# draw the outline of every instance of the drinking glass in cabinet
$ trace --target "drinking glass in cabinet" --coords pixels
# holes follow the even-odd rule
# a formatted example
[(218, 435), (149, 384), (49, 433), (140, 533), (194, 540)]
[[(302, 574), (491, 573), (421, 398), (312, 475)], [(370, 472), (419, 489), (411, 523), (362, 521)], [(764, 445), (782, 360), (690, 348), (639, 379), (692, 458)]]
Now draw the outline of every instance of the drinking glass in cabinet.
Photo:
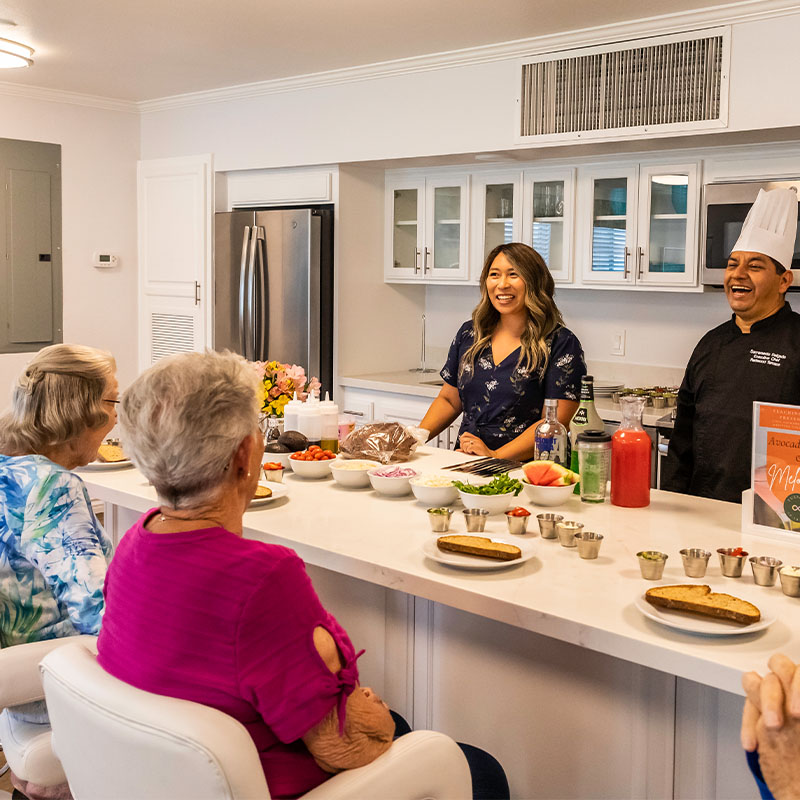
[(599, 272), (623, 272), (625, 268), (625, 259), (627, 212), (627, 179), (623, 178), (598, 179), (594, 183), (592, 244), (592, 270)]
[(460, 265), (460, 235), (461, 187), (437, 187), (434, 191), (434, 242), (433, 265), (434, 269), (458, 269)]
[(514, 184), (490, 184), (486, 187), (485, 206), (485, 236), (484, 259), (498, 245), (513, 242)]
[(418, 202), (417, 189), (399, 189), (394, 191), (393, 228), (393, 264), (394, 268), (414, 269), (417, 262), (417, 231), (418, 225), (417, 214)]
[(686, 258), (685, 247), (687, 228), (687, 200), (689, 179), (688, 175), (667, 174), (652, 176), (650, 183), (650, 232), (648, 246), (648, 269), (650, 273), (684, 273), (686, 269)]
[(534, 218), (542, 218), (563, 217), (564, 207), (564, 181), (543, 181), (534, 183), (533, 205), (534, 207)]

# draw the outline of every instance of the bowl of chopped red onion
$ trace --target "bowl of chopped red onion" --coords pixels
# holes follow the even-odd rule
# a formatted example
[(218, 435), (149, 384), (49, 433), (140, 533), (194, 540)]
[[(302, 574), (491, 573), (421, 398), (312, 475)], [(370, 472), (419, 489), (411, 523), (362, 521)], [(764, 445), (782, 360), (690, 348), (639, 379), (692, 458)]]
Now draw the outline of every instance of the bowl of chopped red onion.
[(411, 489), (409, 481), (419, 474), (416, 470), (406, 467), (388, 465), (371, 469), (367, 473), (373, 489), (378, 492), (390, 496), (400, 496), (410, 493)]

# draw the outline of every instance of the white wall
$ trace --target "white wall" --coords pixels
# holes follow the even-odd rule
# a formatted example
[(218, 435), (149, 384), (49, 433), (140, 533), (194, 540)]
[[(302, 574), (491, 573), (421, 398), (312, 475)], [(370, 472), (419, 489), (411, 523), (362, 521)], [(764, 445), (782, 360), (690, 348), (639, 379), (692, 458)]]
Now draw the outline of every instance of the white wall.
[[(95, 346), (112, 351), (117, 359), (120, 384), (125, 387), (137, 373), (137, 338), (136, 164), (139, 154), (139, 117), (133, 113), (0, 94), (0, 137), (57, 143), (62, 146), (63, 292), (64, 341)], [(0, 414), (7, 409), (11, 383), (31, 355), (0, 355)], [(121, 257), (118, 269), (98, 270), (90, 265), (95, 250), (111, 251)]]

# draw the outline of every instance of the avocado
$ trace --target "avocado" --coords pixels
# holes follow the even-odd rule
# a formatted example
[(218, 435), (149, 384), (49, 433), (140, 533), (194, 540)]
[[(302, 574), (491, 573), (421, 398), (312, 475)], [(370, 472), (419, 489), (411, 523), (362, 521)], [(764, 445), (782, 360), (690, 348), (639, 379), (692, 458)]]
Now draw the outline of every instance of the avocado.
[(286, 453), (293, 452), (286, 446), (277, 441), (273, 441), (266, 444), (264, 452), (271, 453)]
[(309, 444), (308, 440), (304, 435), (297, 431), (286, 431), (278, 437), (278, 443), (287, 447), (289, 451), (295, 452), (305, 450)]

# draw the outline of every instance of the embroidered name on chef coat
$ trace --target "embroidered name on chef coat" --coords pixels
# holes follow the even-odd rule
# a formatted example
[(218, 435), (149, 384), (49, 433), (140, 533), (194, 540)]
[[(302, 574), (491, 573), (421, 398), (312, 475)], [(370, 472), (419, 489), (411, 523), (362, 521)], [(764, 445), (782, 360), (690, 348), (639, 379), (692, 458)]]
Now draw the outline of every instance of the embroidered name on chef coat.
[(785, 354), (783, 354), (765, 351), (759, 351), (752, 349), (750, 351), (751, 356), (750, 363), (765, 364), (778, 367), (782, 365), (783, 361), (787, 358)]

